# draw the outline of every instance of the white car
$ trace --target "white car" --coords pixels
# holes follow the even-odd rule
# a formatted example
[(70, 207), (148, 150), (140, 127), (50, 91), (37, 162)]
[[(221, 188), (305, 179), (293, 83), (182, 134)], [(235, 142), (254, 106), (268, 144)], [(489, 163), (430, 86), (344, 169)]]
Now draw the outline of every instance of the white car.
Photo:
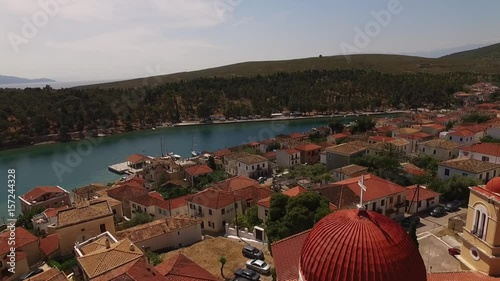
[(246, 263), (246, 266), (247, 268), (263, 274), (268, 274), (270, 271), (270, 265), (268, 264), (264, 261), (256, 259), (252, 260), (248, 260)]

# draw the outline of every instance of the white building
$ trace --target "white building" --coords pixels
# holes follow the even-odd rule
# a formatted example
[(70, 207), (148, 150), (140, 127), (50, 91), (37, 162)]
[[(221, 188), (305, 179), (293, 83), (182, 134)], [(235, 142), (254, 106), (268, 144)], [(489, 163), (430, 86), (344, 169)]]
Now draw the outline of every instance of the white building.
[(268, 176), (271, 170), (269, 162), (267, 158), (257, 155), (250, 154), (240, 157), (236, 158), (237, 176), (243, 176), (251, 178), (257, 178), (261, 176)]
[(492, 163), (500, 164), (500, 143), (479, 143), (468, 146), (460, 147), (459, 153), (459, 157), (467, 157), (469, 158)]
[(444, 135), (446, 139), (450, 140), (456, 143), (462, 145), (460, 146), (468, 145), (472, 144), (476, 142), (474, 138), (475, 134), (467, 129), (463, 129), (463, 130), (448, 132)]
[(496, 164), (484, 161), (468, 158), (456, 158), (439, 163), (438, 168), (438, 178), (443, 180), (447, 179), (456, 175), (469, 177), (477, 179), (486, 182), (500, 174), (500, 164)]
[(461, 145), (450, 140), (444, 139), (435, 139), (420, 143), (418, 147), (418, 153), (428, 155), (440, 160), (446, 160), (454, 158), (458, 156), (458, 152)]
[(439, 200), (440, 194), (431, 190), (430, 190), (423, 186), (415, 185), (407, 186), (406, 205), (407, 213), (413, 214), (430, 209), (439, 205)]

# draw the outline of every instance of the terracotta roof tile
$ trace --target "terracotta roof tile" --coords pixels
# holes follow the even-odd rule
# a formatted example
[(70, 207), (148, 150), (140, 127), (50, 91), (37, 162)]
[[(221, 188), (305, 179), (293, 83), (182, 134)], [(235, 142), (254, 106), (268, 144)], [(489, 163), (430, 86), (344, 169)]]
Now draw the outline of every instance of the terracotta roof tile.
[(381, 142), (388, 142), (393, 140), (395, 139), (390, 137), (384, 136), (371, 136), (368, 138), (370, 141)]
[[(440, 195), (440, 194), (427, 188), (420, 186), (417, 185), (407, 186), (406, 199), (413, 202), (417, 202), (417, 196), (418, 194), (418, 199), (419, 201), (431, 199), (436, 197)], [(419, 187), (417, 190), (417, 186)]]
[(84, 222), (107, 216), (112, 216), (113, 214), (111, 210), (107, 201), (99, 201), (97, 202), (91, 202), (87, 205), (79, 206), (60, 211), (58, 212), (57, 217), (57, 222), (56, 227), (64, 227), (70, 225)]
[(475, 144), (468, 146), (461, 147), (460, 150), (469, 152), (478, 153), (494, 156), (500, 156), (500, 143), (477, 143), (479, 144)]
[(48, 256), (50, 255), (59, 249), (59, 235), (56, 233), (47, 236), (41, 239), (40, 240), (39, 249), (46, 255), (44, 256)]
[(458, 158), (452, 159), (439, 163), (440, 167), (441, 166), (447, 167), (463, 171), (475, 173), (479, 173), (490, 170), (500, 168), (500, 164), (495, 164), (490, 162), (482, 161), (465, 157), (461, 157), (463, 158)]
[(142, 162), (146, 160), (149, 160), (150, 158), (144, 155), (140, 154), (131, 154), (127, 159), (127, 161), (133, 163), (137, 163)]
[(341, 144), (326, 148), (326, 151), (329, 152), (343, 154), (350, 155), (364, 151), (365, 151), (369, 144), (367, 143), (356, 141), (352, 141), (354, 142), (350, 142)]
[(112, 188), (108, 190), (107, 191), (108, 196), (120, 201), (124, 202), (129, 200), (132, 198), (134, 198), (147, 194), (149, 191), (145, 188), (141, 186), (138, 186), (126, 184), (127, 185), (122, 185), (115, 187)]
[[(294, 197), (302, 193), (306, 192), (308, 191), (304, 188), (300, 186), (296, 186), (281, 193), (290, 197)], [(270, 206), (271, 196), (269, 196), (259, 200), (257, 204), (261, 206), (266, 208), (270, 208)]]
[(172, 199), (165, 200), (160, 193), (154, 191), (147, 194), (128, 200), (130, 201), (146, 207), (155, 206), (167, 210), (172, 209), (176, 209), (187, 205), (186, 200), (193, 195), (188, 195)]
[(191, 176), (197, 176), (211, 173), (213, 170), (209, 167), (206, 165), (194, 165), (196, 166), (191, 166), (187, 168), (184, 169), (185, 172)]
[(57, 208), (47, 208), (44, 212), (44, 213), (47, 218), (49, 218), (57, 216), (58, 212), (69, 208), (70, 207), (66, 206), (67, 205)]
[(319, 150), (323, 147), (322, 146), (310, 143), (311, 144), (306, 144), (299, 146), (294, 149), (296, 149), (300, 151), (310, 151)]
[(237, 161), (241, 162), (248, 165), (255, 164), (268, 161), (267, 159), (261, 156), (257, 155), (247, 154), (247, 155), (240, 157), (237, 158)]
[[(364, 201), (371, 201), (406, 191), (405, 188), (389, 181), (376, 176), (372, 174), (364, 175), (364, 184), (367, 188), (363, 195)], [(340, 186), (344, 185), (348, 187), (358, 196), (360, 196), (360, 188), (357, 182), (361, 180), (361, 176), (333, 183), (334, 186)]]
[(369, 168), (355, 164), (352, 164), (350, 165), (334, 169), (333, 172), (341, 173), (341, 174), (349, 176), (358, 176), (364, 174), (366, 174)]
[(128, 238), (134, 243), (139, 243), (146, 240), (169, 233), (177, 231), (194, 225), (201, 224), (201, 221), (198, 219), (185, 216), (180, 216), (176, 217), (170, 217), (162, 219), (155, 220), (151, 222), (144, 224), (139, 225), (120, 231), (116, 232), (116, 239), (123, 239)]
[(92, 281), (167, 281), (160, 273), (155, 270), (153, 266), (148, 263), (144, 257), (134, 260), (123, 265), (119, 267), (92, 279)]
[(104, 185), (97, 183), (93, 183), (95, 184), (89, 184), (89, 185), (78, 188), (72, 190), (73, 193), (90, 201), (93, 197), (98, 195), (97, 192), (108, 188), (106, 185)]
[(460, 147), (461, 145), (452, 141), (444, 139), (434, 139), (432, 140), (426, 141), (419, 144), (419, 146), (426, 146), (435, 148), (439, 148), (449, 150), (455, 149)]
[(49, 193), (63, 193), (68, 192), (58, 186), (38, 186), (21, 196), (21, 197), (27, 201), (32, 202), (30, 201), (36, 200), (43, 195)]
[(300, 151), (296, 149), (292, 148), (287, 148), (285, 149), (281, 149), (281, 151), (283, 151), (290, 155), (295, 154), (301, 153), (300, 152)]
[(179, 252), (179, 253), (169, 259), (165, 260), (154, 268), (162, 275), (166, 277), (166, 280), (173, 281), (215, 281), (220, 280), (214, 276), (206, 270)]
[(414, 175), (424, 175), (426, 174), (425, 170), (418, 167), (410, 163), (401, 163), (401, 167), (402, 166), (404, 171), (409, 174)]
[[(38, 240), (37, 237), (32, 234), (27, 230), (22, 227), (16, 227), (15, 231), (16, 237), (15, 235), (16, 241), (16, 248), (19, 249)], [(9, 252), (10, 251), (10, 247), (8, 243), (9, 236), (11, 231), (8, 231), (0, 233), (0, 255), (2, 255)]]
[(461, 137), (465, 137), (474, 136), (474, 133), (469, 130), (465, 129), (461, 129), (463, 130), (459, 130), (448, 133), (448, 135), (453, 136)]
[(276, 270), (277, 280), (284, 281), (299, 281), (299, 265), (300, 257), (303, 245), (305, 241), (309, 234), (310, 230), (308, 230), (300, 233), (275, 242), (271, 245), (273, 256), (274, 261)]
[(188, 199), (186, 201), (209, 208), (214, 209), (219, 209), (229, 205), (235, 203), (237, 200), (236, 196), (228, 192), (213, 188), (208, 188), (204, 190), (197, 193)]
[(335, 208), (339, 208), (342, 209), (354, 207), (358, 204), (360, 199), (358, 195), (349, 188), (343, 185), (338, 186), (333, 184), (312, 189), (317, 192), (327, 199), (330, 203), (334, 204)]
[(128, 239), (124, 239), (116, 243), (112, 243), (109, 249), (104, 248), (100, 248), (81, 257), (78, 257), (77, 259), (81, 267), (89, 277), (91, 279), (113, 270), (130, 262), (138, 259), (142, 257), (143, 253), (140, 248), (139, 248)]

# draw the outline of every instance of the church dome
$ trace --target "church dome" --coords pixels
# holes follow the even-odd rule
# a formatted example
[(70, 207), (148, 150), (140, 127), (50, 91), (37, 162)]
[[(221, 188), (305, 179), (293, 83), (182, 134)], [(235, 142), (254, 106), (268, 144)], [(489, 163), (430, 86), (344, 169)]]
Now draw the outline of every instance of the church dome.
[(363, 210), (351, 209), (334, 212), (322, 219), (314, 226), (306, 240), (302, 249), (300, 261), (300, 278), (304, 281), (325, 281), (329, 280), (342, 281), (426, 281), (426, 269), (421, 256), (412, 238), (393, 220), (376, 212), (370, 212)]
[(500, 177), (496, 177), (492, 179), (486, 184), (486, 190), (490, 191), (494, 193), (499, 193), (500, 195)]

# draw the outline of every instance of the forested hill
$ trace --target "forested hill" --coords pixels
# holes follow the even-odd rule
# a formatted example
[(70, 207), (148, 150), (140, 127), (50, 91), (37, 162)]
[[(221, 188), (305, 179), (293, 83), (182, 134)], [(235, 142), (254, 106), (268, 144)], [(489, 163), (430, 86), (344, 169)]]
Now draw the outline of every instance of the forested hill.
[(500, 77), (470, 73), (427, 74), (423, 73), (391, 74), (368, 70), (347, 69), (349, 70), (319, 70), (272, 74), (267, 76), (261, 75), (250, 77), (216, 78), (201, 78), (134, 89), (68, 89), (54, 90), (49, 87), (23, 90), (9, 89), (0, 89), (0, 142), (7, 143), (29, 144), (34, 137), (50, 134), (59, 134), (60, 140), (67, 140), (69, 132), (80, 131), (94, 131), (99, 128), (119, 128), (123, 130), (130, 130), (141, 127), (146, 128), (167, 121), (175, 122), (196, 117), (204, 118), (213, 113), (222, 113), (228, 116), (243, 116), (254, 114), (265, 116), (284, 110), (308, 112), (315, 110), (328, 112), (392, 108), (414, 108), (424, 106), (446, 107), (453, 101), (453, 93), (462, 89), (464, 85), (482, 81), (496, 80), (500, 82)]
[(449, 59), (454, 60), (458, 59), (463, 60), (472, 60), (480, 62), (486, 61), (487, 62), (495, 62), (500, 63), (500, 43), (472, 50), (460, 52), (445, 56), (442, 57), (442, 59)]
[(224, 78), (239, 77), (251, 77), (257, 75), (268, 75), (280, 72), (293, 72), (311, 70), (336, 70), (349, 69), (372, 70), (390, 74), (423, 73), (436, 74), (442, 74), (452, 72), (472, 72), (494, 74), (500, 74), (500, 61), (477, 61), (473, 59), (456, 59), (452, 57), (448, 58), (446, 57), (437, 59), (398, 55), (391, 55), (361, 54), (360, 55), (340, 56), (327, 56), (289, 60), (277, 61), (269, 61), (247, 62), (218, 67), (195, 71), (177, 73), (101, 84), (81, 86), (76, 88), (129, 88), (166, 83), (183, 81), (200, 78), (207, 78), (220, 77)]

